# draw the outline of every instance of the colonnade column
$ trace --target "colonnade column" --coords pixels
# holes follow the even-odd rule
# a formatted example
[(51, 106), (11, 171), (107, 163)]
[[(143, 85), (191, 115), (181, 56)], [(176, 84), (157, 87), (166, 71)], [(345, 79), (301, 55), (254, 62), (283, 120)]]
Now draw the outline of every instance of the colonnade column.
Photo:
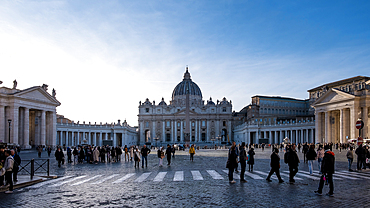
[(353, 139), (357, 139), (356, 133), (357, 129), (353, 127), (355, 127), (355, 124), (357, 120), (355, 113), (355, 111), (354, 107), (351, 107), (350, 110), (350, 117), (349, 115), (350, 119), (349, 117), (350, 123), (350, 138)]
[(180, 132), (181, 135), (180, 136), (180, 141), (183, 142), (184, 141), (183, 136), (183, 122), (181, 119)]
[[(11, 120), (12, 118), (11, 127), (11, 134), (12, 132), (10, 143), (18, 143), (18, 128), (19, 120), (18, 122), (19, 114), (19, 107), (17, 106), (15, 106), (11, 108)], [(5, 141), (9, 140), (7, 139), (7, 137)]]
[(163, 123), (162, 130), (163, 128), (162, 133), (162, 139), (161, 137), (162, 142), (165, 142), (166, 137), (165, 132), (165, 130), (166, 126), (165, 128), (166, 122), (164, 119), (162, 123)]
[(272, 144), (273, 143), (272, 138), (272, 131), (270, 129), (269, 134), (269, 143)]
[(195, 142), (198, 142), (198, 120), (195, 120)]
[(177, 121), (174, 121), (174, 137), (173, 142), (176, 142), (177, 140)]
[(278, 134), (276, 130), (274, 133), (275, 137), (274, 135), (274, 144), (277, 143), (278, 143), (278, 138), (277, 140)]
[(284, 131), (280, 130), (280, 134), (279, 143), (282, 143), (283, 141), (283, 132)]
[(360, 135), (364, 138), (368, 138), (368, 108), (366, 105), (363, 109), (362, 115), (362, 119), (364, 123), (364, 128), (363, 126), (362, 135)]
[(41, 145), (45, 145), (46, 137), (46, 113), (43, 109), (41, 115)]
[[(23, 146), (26, 150), (27, 149), (31, 148), (29, 144), (29, 108), (24, 108), (24, 125), (23, 142)], [(54, 133), (55, 135), (55, 132)]]
[(312, 143), (309, 138), (309, 132), (308, 131), (310, 130), (306, 129), (306, 141), (310, 143)]
[(6, 136), (5, 123), (8, 121), (5, 121), (5, 106), (0, 105), (0, 140), (1, 142), (5, 142), (6, 141), (5, 134)]
[(329, 116), (329, 112), (325, 112), (325, 136), (323, 143), (327, 143), (331, 142), (329, 141), (330, 133), (330, 125)]
[(315, 136), (317, 140), (318, 141), (314, 141), (314, 143), (319, 142), (324, 142), (320, 140), (322, 140), (322, 133), (321, 135), (322, 129), (322, 125), (321, 127), (322, 123), (321, 121), (322, 117), (321, 112), (316, 112), (315, 119), (315, 130), (316, 128)]
[(340, 130), (340, 138), (339, 136), (340, 140), (340, 143), (343, 143), (345, 141), (344, 138), (344, 114), (343, 109), (340, 109), (340, 125), (339, 123), (340, 127), (339, 126)]

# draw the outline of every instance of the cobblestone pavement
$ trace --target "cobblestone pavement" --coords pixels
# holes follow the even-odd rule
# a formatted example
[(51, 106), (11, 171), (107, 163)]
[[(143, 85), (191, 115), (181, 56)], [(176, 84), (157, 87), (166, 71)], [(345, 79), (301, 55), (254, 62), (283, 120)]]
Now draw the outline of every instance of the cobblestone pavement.
[[(238, 179), (236, 184), (229, 184), (225, 168), (227, 152), (226, 150), (198, 150), (193, 162), (190, 162), (187, 152), (178, 151), (170, 166), (166, 166), (166, 160), (163, 167), (158, 167), (158, 162), (155, 152), (149, 156), (148, 167), (135, 169), (133, 162), (123, 162), (104, 164), (66, 164), (58, 169), (55, 159), (51, 157), (51, 174), (58, 175), (58, 178), (16, 190), (10, 195), (0, 194), (0, 207), (240, 207), (303, 207), (347, 207), (351, 206), (362, 207), (367, 207), (370, 201), (367, 196), (370, 185), (370, 172), (356, 173), (347, 172), (347, 163), (345, 157), (345, 152), (340, 153), (334, 149), (336, 156), (336, 171), (334, 183), (334, 188), (335, 197), (317, 196), (312, 192), (318, 187), (318, 174), (309, 177), (307, 164), (302, 163), (303, 157), (300, 153), (301, 162), (295, 185), (285, 183), (279, 184), (276, 178), (270, 183), (264, 181), (269, 170), (269, 157), (271, 150), (267, 149), (263, 152), (256, 150), (256, 164), (253, 171), (246, 178), (248, 183), (240, 183)], [(24, 153), (20, 154), (23, 159), (29, 159), (36, 156), (36, 152)], [(281, 173), (287, 174), (288, 168), (281, 160)], [(283, 180), (288, 181), (287, 175), (283, 175)], [(324, 186), (324, 193), (328, 191), (328, 187)], [(43, 153), (43, 158), (47, 158), (47, 154)], [(279, 154), (283, 159), (283, 153)], [(317, 162), (315, 166), (317, 171)]]

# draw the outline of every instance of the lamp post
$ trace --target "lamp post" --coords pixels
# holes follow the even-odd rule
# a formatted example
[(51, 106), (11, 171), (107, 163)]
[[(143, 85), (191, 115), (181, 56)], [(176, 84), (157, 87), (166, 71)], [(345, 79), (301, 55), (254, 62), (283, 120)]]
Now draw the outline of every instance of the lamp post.
[(9, 127), (9, 132), (8, 137), (9, 143), (10, 145), (10, 138), (11, 124), (12, 120), (10, 119), (8, 119)]

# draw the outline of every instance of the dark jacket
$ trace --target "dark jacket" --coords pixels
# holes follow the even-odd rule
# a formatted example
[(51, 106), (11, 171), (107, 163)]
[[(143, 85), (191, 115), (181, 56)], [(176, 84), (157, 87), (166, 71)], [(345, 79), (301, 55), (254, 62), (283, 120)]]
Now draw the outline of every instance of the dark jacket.
[(64, 159), (64, 154), (62, 150), (58, 151), (57, 149), (55, 152), (55, 156), (57, 161), (60, 161)]
[(239, 160), (242, 162), (246, 162), (247, 158), (246, 152), (245, 148), (241, 146), (239, 152)]
[(359, 146), (356, 150), (355, 152), (357, 155), (359, 159), (365, 159), (366, 157), (366, 149), (361, 146)]
[(274, 152), (271, 154), (271, 161), (270, 165), (272, 169), (279, 169), (280, 167), (280, 158), (278, 154)]
[(322, 163), (321, 172), (324, 173), (329, 173), (333, 174), (334, 172), (335, 156), (336, 155), (332, 152), (328, 150), (326, 150), (324, 154), (324, 155)]
[(254, 149), (253, 151), (252, 149), (248, 151), (248, 152), (249, 157), (248, 164), (253, 165), (254, 165), (254, 156), (255, 154)]
[(146, 156), (151, 152), (149, 148), (145, 147), (147, 148), (142, 148), (141, 151), (141, 155), (145, 157)]
[(309, 149), (307, 153), (306, 152), (306, 156), (307, 160), (315, 160), (317, 155), (314, 149)]
[(292, 167), (298, 167), (299, 162), (300, 162), (296, 151), (291, 149), (290, 149), (288, 153), (288, 165)]
[(231, 169), (235, 169), (235, 168), (237, 165), (237, 157), (236, 150), (230, 150), (228, 156), (228, 161), (229, 165), (228, 168)]
[(172, 147), (171, 149), (171, 147), (167, 147), (166, 152), (167, 158), (171, 158)]

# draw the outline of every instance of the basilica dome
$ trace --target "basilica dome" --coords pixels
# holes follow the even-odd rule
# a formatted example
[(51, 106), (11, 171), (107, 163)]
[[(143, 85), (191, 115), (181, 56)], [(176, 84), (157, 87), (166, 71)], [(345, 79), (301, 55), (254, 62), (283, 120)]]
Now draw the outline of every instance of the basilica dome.
[(199, 96), (200, 99), (202, 99), (202, 94), (200, 89), (197, 84), (192, 81), (190, 75), (189, 71), (188, 73), (188, 68), (186, 68), (186, 72), (184, 73), (184, 77), (183, 81), (178, 84), (173, 91), (172, 96), (172, 100), (175, 100), (175, 97), (180, 96), (187, 95), (187, 94), (195, 96)]

